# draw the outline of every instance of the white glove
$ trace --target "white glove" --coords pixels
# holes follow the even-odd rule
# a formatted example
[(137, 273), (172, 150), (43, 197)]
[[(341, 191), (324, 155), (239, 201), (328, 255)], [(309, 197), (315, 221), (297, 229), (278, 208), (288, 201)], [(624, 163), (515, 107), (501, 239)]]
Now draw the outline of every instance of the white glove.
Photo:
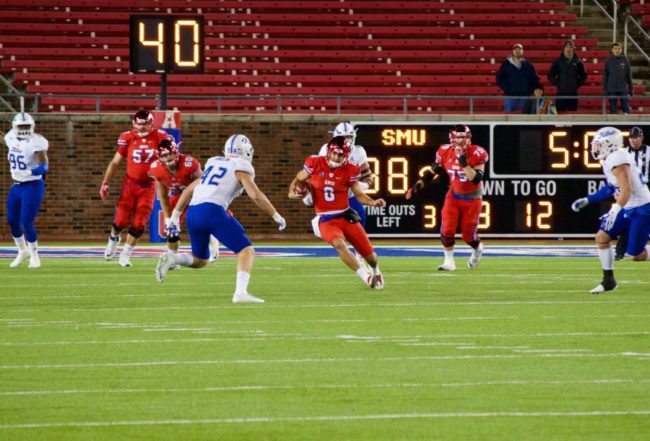
[(586, 198), (581, 198), (576, 200), (572, 203), (571, 208), (574, 212), (578, 212), (589, 204), (589, 200)]
[(604, 223), (602, 224), (603, 230), (608, 231), (612, 228), (620, 211), (623, 209), (619, 204), (615, 203), (610, 210), (603, 218)]
[[(172, 210), (171, 218), (169, 218), (169, 222), (172, 224), (177, 224), (175, 225), (180, 226), (180, 217), (182, 213), (176, 209)], [(167, 219), (165, 219), (165, 223), (167, 226)]]
[(171, 223), (171, 219), (170, 217), (166, 217), (164, 218), (164, 222), (165, 228), (166, 228), (170, 227)]
[(13, 174), (14, 179), (18, 180), (22, 180), (27, 178), (33, 176), (31, 170), (29, 169), (25, 169), (27, 170), (19, 170), (13, 171), (12, 176)]
[(285, 229), (286, 227), (286, 222), (284, 218), (277, 212), (275, 212), (275, 213), (272, 217), (272, 218), (279, 226), (278, 230), (279, 229), (281, 231)]
[(313, 205), (313, 198), (311, 193), (308, 193), (302, 200), (303, 203), (308, 207), (314, 206)]

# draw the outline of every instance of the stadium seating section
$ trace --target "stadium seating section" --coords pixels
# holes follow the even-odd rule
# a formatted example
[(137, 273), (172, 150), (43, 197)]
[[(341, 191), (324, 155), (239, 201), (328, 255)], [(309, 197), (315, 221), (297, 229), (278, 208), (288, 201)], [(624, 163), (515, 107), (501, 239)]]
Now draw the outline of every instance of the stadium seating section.
[[(223, 1), (143, 0), (135, 3), (122, 0), (3, 0), (0, 4), (0, 72), (29, 94), (39, 94), (40, 111), (129, 111), (136, 107), (155, 108), (161, 88), (158, 73), (129, 73), (129, 14), (201, 14), (205, 20), (206, 50), (205, 74), (169, 74), (168, 79), (168, 107), (189, 111), (241, 113), (261, 112), (266, 113), (432, 113), (501, 112), (502, 92), (495, 86), (495, 73), (515, 42), (525, 45), (525, 56), (533, 62), (547, 87), (546, 74), (553, 59), (559, 55), (564, 41), (571, 38), (590, 75), (587, 85), (580, 90), (582, 95), (601, 95), (602, 64), (608, 52), (596, 49), (598, 41), (586, 37), (588, 28), (576, 24), (576, 15), (565, 12), (565, 2), (533, 0), (477, 1), (452, 0), (438, 1), (348, 0)], [(602, 98), (582, 98), (581, 112), (602, 113)], [(650, 5), (634, 5), (631, 13), (650, 15)]]

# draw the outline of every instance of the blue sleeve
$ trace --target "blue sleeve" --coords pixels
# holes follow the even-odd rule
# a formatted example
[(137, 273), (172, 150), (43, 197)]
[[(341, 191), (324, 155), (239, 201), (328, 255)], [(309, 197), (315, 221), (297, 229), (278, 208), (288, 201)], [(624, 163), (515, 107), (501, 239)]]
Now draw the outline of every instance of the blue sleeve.
[(32, 175), (43, 175), (47, 173), (48, 171), (48, 165), (45, 163), (40, 163), (39, 165), (31, 170)]
[(615, 192), (615, 187), (608, 183), (602, 187), (595, 193), (587, 196), (590, 203), (603, 201), (611, 197)]

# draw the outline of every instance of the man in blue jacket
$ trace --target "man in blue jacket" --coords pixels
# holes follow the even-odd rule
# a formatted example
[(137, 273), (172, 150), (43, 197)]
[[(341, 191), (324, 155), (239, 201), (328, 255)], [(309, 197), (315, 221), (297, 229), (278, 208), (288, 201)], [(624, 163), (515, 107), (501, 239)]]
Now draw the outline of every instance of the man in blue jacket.
[(497, 84), (503, 91), (506, 97), (504, 103), (504, 111), (509, 112), (519, 111), (522, 113), (536, 113), (536, 100), (528, 98), (533, 95), (540, 98), (543, 94), (543, 89), (539, 77), (533, 64), (526, 60), (523, 56), (524, 49), (522, 45), (518, 43), (513, 45), (512, 50), (512, 54), (501, 65), (496, 75), (496, 80)]

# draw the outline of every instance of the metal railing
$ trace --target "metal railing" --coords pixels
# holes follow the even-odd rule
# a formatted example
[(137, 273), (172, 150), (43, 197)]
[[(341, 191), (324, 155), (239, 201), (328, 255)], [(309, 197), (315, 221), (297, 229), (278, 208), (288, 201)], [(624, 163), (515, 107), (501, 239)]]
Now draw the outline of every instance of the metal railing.
[[(608, 114), (609, 99), (622, 97), (595, 95), (530, 97), (532, 96), (510, 97), (493, 95), (485, 96), (475, 95), (453, 96), (415, 95), (411, 96), (361, 95), (356, 96), (308, 95), (293, 95), (273, 96), (267, 95), (245, 96), (168, 95), (168, 100), (173, 108), (175, 100), (192, 100), (185, 106), (197, 114), (203, 112), (224, 114), (231, 113), (261, 113), (270, 114), (311, 113), (348, 114), (355, 113), (372, 114), (376, 108), (382, 113), (389, 111), (395, 114), (422, 114), (455, 113), (472, 115), (478, 113), (503, 113), (503, 104), (505, 99), (522, 99), (530, 102), (527, 114), (539, 114), (541, 99), (550, 99), (555, 103), (557, 99), (579, 99), (584, 108), (584, 100), (591, 100), (590, 110), (582, 113), (594, 113), (594, 100), (599, 100), (599, 114)], [(28, 109), (43, 109), (42, 98), (64, 98), (68, 104), (50, 104), (54, 106), (68, 106), (72, 108), (71, 112), (131, 112), (135, 108), (161, 109), (161, 95), (103, 95), (69, 94), (44, 95), (36, 94), (0, 94), (0, 99), (10, 99), (25, 98)], [(650, 96), (629, 97), (641, 113), (650, 113)], [(74, 106), (74, 99), (85, 100), (84, 105)], [(53, 112), (69, 111), (59, 108), (52, 108)], [(105, 104), (106, 100), (111, 100), (110, 106)], [(237, 106), (228, 102), (237, 101)], [(368, 100), (374, 101), (369, 105)]]
[[(592, 0), (593, 2), (613, 24), (612, 35), (612, 42), (616, 42), (617, 28), (618, 17), (617, 17), (619, 6), (618, 0), (611, 0), (613, 12), (613, 15), (610, 15), (606, 8), (597, 0)], [(580, 0), (580, 16), (583, 16), (584, 12), (584, 0)], [(573, 5), (573, 0), (571, 0), (570, 4)]]
[(645, 37), (648, 42), (650, 42), (650, 36), (642, 27), (632, 16), (628, 15), (625, 20), (624, 25), (624, 52), (627, 56), (627, 43), (629, 38), (631, 43), (635, 46), (641, 55), (645, 58), (648, 63), (650, 63), (650, 57), (629, 33), (629, 24), (632, 23), (640, 34)]

